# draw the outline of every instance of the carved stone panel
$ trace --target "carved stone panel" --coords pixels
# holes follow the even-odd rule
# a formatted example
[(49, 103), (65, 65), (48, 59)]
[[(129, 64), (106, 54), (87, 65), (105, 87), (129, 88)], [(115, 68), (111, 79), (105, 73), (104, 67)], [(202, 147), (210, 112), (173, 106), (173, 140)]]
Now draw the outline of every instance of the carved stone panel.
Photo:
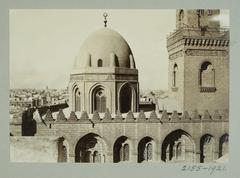
[(195, 49), (187, 49), (185, 52), (186, 55), (191, 56), (224, 56), (228, 55), (228, 52), (224, 50), (209, 50), (203, 49), (205, 50)]

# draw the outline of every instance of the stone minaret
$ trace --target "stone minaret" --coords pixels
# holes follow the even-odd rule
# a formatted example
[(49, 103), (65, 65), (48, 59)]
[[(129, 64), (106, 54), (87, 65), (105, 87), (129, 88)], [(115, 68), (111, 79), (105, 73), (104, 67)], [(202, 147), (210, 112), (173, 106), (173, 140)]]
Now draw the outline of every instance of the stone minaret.
[(169, 88), (171, 97), (176, 99), (179, 105), (182, 110), (204, 110), (229, 109), (229, 33), (227, 29), (221, 29), (219, 21), (213, 20), (220, 14), (220, 10), (205, 9), (185, 10), (181, 10), (177, 10), (176, 15), (176, 31), (168, 36), (167, 41), (167, 47), (169, 54)]

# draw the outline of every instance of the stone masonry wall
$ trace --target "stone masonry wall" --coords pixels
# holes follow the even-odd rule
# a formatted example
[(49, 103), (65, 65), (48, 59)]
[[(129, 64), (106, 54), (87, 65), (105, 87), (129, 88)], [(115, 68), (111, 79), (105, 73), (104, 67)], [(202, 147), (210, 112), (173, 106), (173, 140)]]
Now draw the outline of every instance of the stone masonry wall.
[(143, 112), (137, 113), (129, 112), (124, 118), (120, 113), (113, 117), (107, 113), (101, 117), (95, 111), (95, 113), (90, 120), (87, 114), (83, 112), (80, 118), (72, 115), (67, 119), (63, 116), (57, 120), (50, 116), (45, 117), (45, 123), (38, 123), (37, 132), (37, 136), (52, 136), (65, 138), (69, 146), (69, 161), (74, 163), (75, 153), (75, 149), (78, 141), (84, 136), (90, 133), (99, 135), (105, 142), (107, 146), (107, 162), (113, 162), (113, 146), (118, 137), (125, 136), (131, 141), (131, 162), (137, 162), (138, 144), (142, 138), (147, 137), (152, 138), (156, 145), (155, 154), (155, 161), (161, 161), (161, 149), (164, 139), (172, 132), (178, 130), (182, 130), (190, 135), (190, 136), (194, 141), (196, 158), (195, 162), (200, 162), (200, 140), (202, 136), (208, 134), (212, 135), (215, 141), (215, 154), (214, 156), (217, 160), (219, 153), (219, 140), (222, 135), (229, 133), (228, 116), (228, 112), (219, 112), (217, 111), (211, 115), (206, 111), (200, 114), (196, 111), (189, 114), (185, 112), (179, 115), (176, 111), (169, 115), (165, 110), (160, 115), (153, 110), (147, 117)]

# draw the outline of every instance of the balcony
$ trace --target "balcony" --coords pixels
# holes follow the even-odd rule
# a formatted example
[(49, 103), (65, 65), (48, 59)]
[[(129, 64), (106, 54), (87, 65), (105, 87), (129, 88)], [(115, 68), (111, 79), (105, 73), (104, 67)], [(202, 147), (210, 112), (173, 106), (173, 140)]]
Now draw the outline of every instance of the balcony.
[(212, 92), (216, 92), (216, 87), (200, 87), (200, 92), (204, 92), (208, 93)]

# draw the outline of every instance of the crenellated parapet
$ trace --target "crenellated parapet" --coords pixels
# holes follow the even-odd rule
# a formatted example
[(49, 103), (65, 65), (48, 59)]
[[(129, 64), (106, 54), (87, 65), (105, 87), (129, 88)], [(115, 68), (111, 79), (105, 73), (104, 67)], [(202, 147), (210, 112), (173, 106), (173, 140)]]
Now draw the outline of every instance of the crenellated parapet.
[(49, 109), (46, 113), (41, 119), (45, 122), (63, 123), (67, 123), (71, 124), (76, 123), (130, 123), (163, 123), (161, 124), (168, 123), (186, 123), (209, 122), (228, 122), (229, 118), (228, 114), (228, 110), (220, 110), (222, 111), (216, 110), (210, 113), (208, 110), (206, 110), (200, 114), (197, 109), (191, 112), (185, 111), (181, 113), (174, 111), (170, 113), (165, 110), (159, 111), (144, 112), (142, 111), (136, 113), (131, 111), (127, 113), (120, 113), (118, 110), (116, 114), (110, 113), (108, 108), (105, 113), (100, 113), (96, 111), (92, 114), (89, 114), (85, 111), (80, 112), (76, 112), (70, 111), (72, 112), (65, 111), (61, 109), (57, 112), (52, 113)]

